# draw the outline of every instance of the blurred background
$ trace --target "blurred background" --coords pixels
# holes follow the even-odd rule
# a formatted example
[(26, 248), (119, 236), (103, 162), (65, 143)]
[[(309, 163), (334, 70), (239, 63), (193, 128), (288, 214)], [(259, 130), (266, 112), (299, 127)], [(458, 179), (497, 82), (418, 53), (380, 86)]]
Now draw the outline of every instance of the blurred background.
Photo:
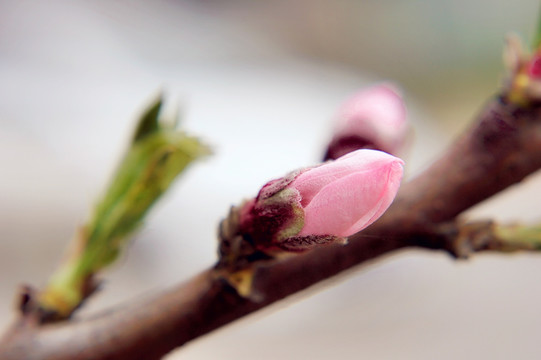
[[(534, 0), (517, 2), (480, 0), (438, 1), (275, 0), (163, 1), (0, 0), (0, 329), (13, 319), (13, 297), (20, 283), (42, 286), (57, 264), (76, 227), (84, 221), (93, 202), (104, 187), (126, 143), (137, 114), (160, 89), (165, 91), (171, 104), (182, 103), (184, 127), (211, 143), (216, 155), (191, 167), (153, 212), (122, 260), (107, 273), (104, 291), (90, 299), (80, 316), (174, 285), (211, 265), (215, 259), (216, 225), (231, 205), (255, 193), (262, 184), (293, 169), (318, 162), (332, 127), (331, 118), (341, 102), (357, 90), (374, 82), (393, 80), (402, 88), (417, 137), (406, 159), (409, 178), (428, 165), (467, 124), (488, 97), (496, 91), (503, 75), (501, 51), (505, 34), (514, 30), (530, 43), (540, 5)], [(167, 359), (436, 359), (538, 359), (541, 318), (541, 254), (481, 254), (468, 261), (455, 261), (443, 253), (409, 250), (386, 257), (201, 338), (170, 355)], [(541, 178), (537, 175), (470, 212), (470, 217), (533, 221), (541, 219), (539, 187)]]

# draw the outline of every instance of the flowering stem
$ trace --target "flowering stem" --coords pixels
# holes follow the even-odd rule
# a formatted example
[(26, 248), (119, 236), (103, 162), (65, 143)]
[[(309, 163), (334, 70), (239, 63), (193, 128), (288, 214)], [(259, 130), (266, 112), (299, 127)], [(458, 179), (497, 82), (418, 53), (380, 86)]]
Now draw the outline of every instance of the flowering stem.
[[(516, 108), (495, 98), (489, 102), (474, 125), (436, 162), (422, 174), (402, 187), (396, 200), (380, 220), (351, 238), (348, 246), (331, 246), (259, 268), (255, 274), (254, 285), (263, 298), (262, 302), (253, 302), (238, 295), (226, 282), (213, 276), (213, 270), (206, 270), (186, 283), (144, 301), (136, 301), (112, 311), (74, 322), (63, 322), (50, 327), (37, 327), (22, 317), (0, 344), (0, 359), (15, 359), (35, 357), (58, 360), (89, 357), (96, 359), (158, 359), (174, 348), (261, 308), (370, 259), (409, 246), (416, 246), (453, 252), (452, 240), (460, 231), (460, 224), (452, 223), (458, 214), (501, 190), (518, 182), (541, 167), (541, 115), (539, 107)], [(443, 231), (451, 222), (454, 231)], [(35, 346), (27, 347), (30, 340)]]

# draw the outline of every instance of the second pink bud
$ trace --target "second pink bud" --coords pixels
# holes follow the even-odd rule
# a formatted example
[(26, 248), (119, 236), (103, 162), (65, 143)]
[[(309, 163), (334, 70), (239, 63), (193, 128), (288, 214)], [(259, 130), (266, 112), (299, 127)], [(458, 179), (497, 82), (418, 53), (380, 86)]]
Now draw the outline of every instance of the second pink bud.
[(402, 98), (396, 88), (390, 84), (380, 84), (361, 91), (354, 95), (342, 105), (338, 114), (336, 128), (332, 139), (325, 155), (325, 160), (335, 159), (358, 149), (365, 148), (379, 150), (395, 155), (399, 154), (405, 144), (409, 129), (408, 125), (406, 108)]

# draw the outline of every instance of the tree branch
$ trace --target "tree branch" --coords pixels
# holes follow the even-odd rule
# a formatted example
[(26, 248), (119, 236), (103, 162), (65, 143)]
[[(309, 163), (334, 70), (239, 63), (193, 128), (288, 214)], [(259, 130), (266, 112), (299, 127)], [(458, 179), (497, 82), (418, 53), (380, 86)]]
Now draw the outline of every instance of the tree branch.
[[(255, 273), (254, 286), (263, 301), (256, 302), (240, 297), (225, 281), (216, 277), (210, 268), (184, 284), (150, 298), (107, 311), (90, 318), (59, 323), (39, 325), (29, 317), (22, 316), (8, 331), (0, 345), (0, 359), (158, 359), (171, 350), (215, 329), (352, 267), (387, 253), (409, 246), (443, 249), (457, 255), (463, 255), (463, 245), (459, 250), (456, 240), (462, 225), (454, 219), (463, 211), (521, 180), (541, 167), (541, 107), (537, 105), (520, 108), (494, 97), (487, 105), (471, 128), (460, 137), (437, 162), (415, 179), (404, 185), (392, 206), (381, 219), (361, 233), (354, 235), (347, 246), (331, 246), (258, 268)], [(472, 246), (471, 251), (479, 250)]]

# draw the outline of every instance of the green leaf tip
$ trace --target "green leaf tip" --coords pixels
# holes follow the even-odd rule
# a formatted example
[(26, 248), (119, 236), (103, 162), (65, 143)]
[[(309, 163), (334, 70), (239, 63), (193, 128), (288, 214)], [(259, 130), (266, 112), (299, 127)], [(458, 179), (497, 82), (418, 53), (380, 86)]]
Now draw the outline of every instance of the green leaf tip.
[(149, 105), (143, 112), (139, 120), (135, 131), (133, 137), (133, 142), (139, 141), (147, 135), (152, 133), (158, 131), (160, 127), (159, 120), (159, 116), (163, 103), (163, 95), (160, 93)]

